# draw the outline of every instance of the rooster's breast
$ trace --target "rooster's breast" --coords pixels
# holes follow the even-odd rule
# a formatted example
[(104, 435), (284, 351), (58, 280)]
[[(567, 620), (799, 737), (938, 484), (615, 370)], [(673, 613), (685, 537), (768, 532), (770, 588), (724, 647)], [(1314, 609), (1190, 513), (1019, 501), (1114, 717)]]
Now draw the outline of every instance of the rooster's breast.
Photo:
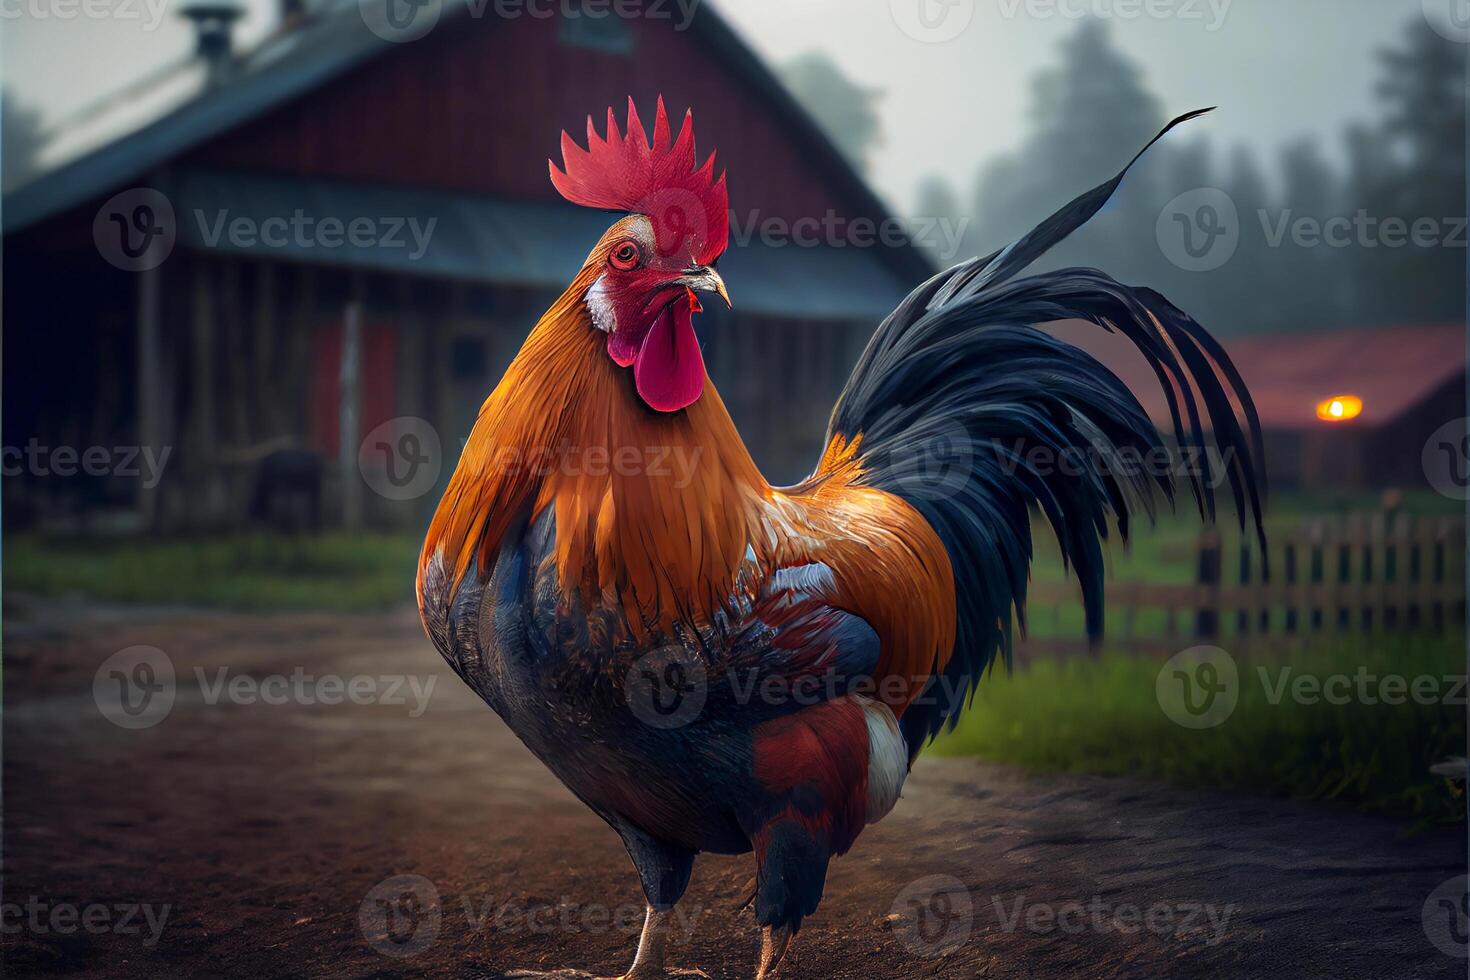
[[(624, 819), (653, 836), (696, 850), (739, 854), (750, 847), (734, 816), (748, 794), (752, 768), (750, 727), (738, 712), (709, 709), (692, 713), (671, 709), (665, 692), (648, 688), (646, 674), (668, 658), (671, 642), (667, 636), (637, 642), (630, 637), (619, 609), (584, 610), (576, 597), (562, 594), (554, 568), (555, 520), (550, 507), (539, 518), (511, 530), (492, 568), (468, 574), (451, 595), (450, 576), (437, 556), (427, 564), (422, 582), (425, 627), (451, 667), (505, 722), (523, 743), (575, 794), (606, 819)], [(711, 640), (695, 636), (694, 647)]]

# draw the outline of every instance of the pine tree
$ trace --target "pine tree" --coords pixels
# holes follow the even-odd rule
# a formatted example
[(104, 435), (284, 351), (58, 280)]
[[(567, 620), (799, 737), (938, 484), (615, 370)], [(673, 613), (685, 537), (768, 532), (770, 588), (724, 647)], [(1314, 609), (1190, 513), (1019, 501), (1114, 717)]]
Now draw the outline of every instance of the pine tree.
[(871, 154), (881, 141), (881, 127), (875, 104), (880, 94), (877, 90), (864, 88), (851, 81), (827, 55), (814, 51), (795, 57), (780, 68), (779, 75), (798, 102), (815, 118), (829, 138), (857, 169), (866, 172), (871, 162)]

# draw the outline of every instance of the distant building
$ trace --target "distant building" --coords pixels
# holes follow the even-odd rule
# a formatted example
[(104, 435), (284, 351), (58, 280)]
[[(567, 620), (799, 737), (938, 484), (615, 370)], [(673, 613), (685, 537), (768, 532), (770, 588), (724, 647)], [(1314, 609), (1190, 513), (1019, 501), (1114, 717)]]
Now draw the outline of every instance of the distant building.
[[(1466, 416), (1466, 331), (1462, 323), (1349, 328), (1326, 332), (1229, 338), (1222, 343), (1252, 394), (1265, 438), (1268, 477), (1274, 489), (1324, 491), (1390, 488), (1428, 489), (1422, 458), (1426, 442), (1441, 426)], [(1154, 420), (1168, 425), (1169, 413), (1156, 379), (1142, 359), (1090, 324), (1056, 324), (1055, 332), (1099, 357), (1129, 382)], [(1361, 415), (1334, 420), (1331, 402), (1340, 396), (1361, 401)]]
[[(743, 432), (773, 479), (797, 479), (818, 456), (820, 436), (845, 373), (878, 321), (932, 269), (905, 239), (859, 248), (840, 239), (854, 218), (895, 227), (889, 213), (756, 57), (706, 4), (684, 25), (675, 4), (660, 4), (661, 17), (497, 16), (498, 7), (448, 0), (427, 36), (398, 44), (405, 18), (439, 5), (336, 0), (319, 7), (286, 0), (282, 28), (249, 53), (231, 54), (224, 5), (201, 6), (199, 55), (110, 98), (61, 130), (40, 152), (36, 176), (4, 198), (5, 446), (170, 447), (168, 472), (155, 489), (119, 474), (61, 481), (39, 476), (30, 465), (4, 485), (9, 523), (131, 508), (152, 526), (229, 525), (245, 518), (262, 459), (276, 451), (316, 454), (326, 478), (327, 520), (418, 521), (433, 503), (433, 492), (404, 501), (358, 489), (354, 463), (362, 437), (387, 420), (408, 416), (428, 419), (444, 443), (441, 487), (478, 408), (536, 318), (570, 279), (609, 219), (560, 201), (546, 177), (563, 128), (580, 137), (587, 117), (634, 96), (647, 119), (660, 93), (673, 113), (694, 106), (702, 148), (716, 148), (731, 177), (732, 249), (720, 266), (736, 303), (733, 313), (711, 310), (701, 321), (710, 369)], [(799, 218), (837, 228), (837, 240), (788, 245), (783, 233)]]

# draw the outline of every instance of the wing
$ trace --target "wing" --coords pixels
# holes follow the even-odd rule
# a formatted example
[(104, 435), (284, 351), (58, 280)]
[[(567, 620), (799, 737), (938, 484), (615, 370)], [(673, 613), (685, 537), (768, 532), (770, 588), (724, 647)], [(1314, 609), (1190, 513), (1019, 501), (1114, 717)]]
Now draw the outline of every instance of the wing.
[(775, 493), (763, 530), (767, 561), (728, 641), (724, 662), (738, 691), (749, 692), (753, 682), (810, 704), (853, 692), (884, 703), (899, 716), (944, 664), (953, 645), (955, 621), (953, 578), (943, 544), (916, 509), (894, 494), (850, 483), (850, 474), (833, 471), (818, 483)]

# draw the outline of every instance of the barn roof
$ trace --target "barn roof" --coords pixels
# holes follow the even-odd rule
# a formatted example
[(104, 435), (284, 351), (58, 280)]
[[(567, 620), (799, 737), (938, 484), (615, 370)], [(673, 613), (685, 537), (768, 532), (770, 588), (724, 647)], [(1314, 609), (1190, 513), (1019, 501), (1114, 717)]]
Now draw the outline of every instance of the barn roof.
[[(334, 180), (188, 170), (170, 176), (161, 187), (175, 208), (180, 243), (223, 253), (267, 255), (303, 263), (321, 262), (553, 290), (559, 290), (577, 273), (588, 245), (605, 231), (606, 217), (601, 212), (565, 203), (473, 197), (421, 188), (365, 186)], [(882, 317), (891, 311), (904, 285), (883, 270), (873, 268), (864, 250), (849, 248), (774, 247), (755, 241), (730, 249), (720, 260), (720, 270), (733, 284), (738, 310), (769, 315), (816, 319)], [(355, 244), (346, 236), (326, 250), (311, 238), (289, 234), (283, 225), (297, 212), (312, 216), (394, 215), (394, 248)], [(245, 217), (263, 234), (233, 239), (224, 224)], [(277, 221), (276, 241), (265, 241), (268, 218)]]
[[(1336, 395), (1351, 394), (1363, 399), (1362, 425), (1371, 428), (1391, 422), (1466, 371), (1466, 332), (1463, 324), (1418, 324), (1346, 328), (1334, 331), (1225, 338), (1221, 341), (1251, 392), (1264, 429), (1288, 430), (1318, 427), (1316, 405)], [(1053, 325), (1052, 332), (1095, 355), (1127, 382), (1155, 421), (1168, 421), (1167, 407), (1152, 370), (1117, 337), (1088, 324), (1070, 322)]]
[[(325, 0), (307, 20), (275, 34), (238, 58), (226, 83), (210, 84), (204, 66), (194, 57), (165, 69), (118, 93), (71, 122), (40, 150), (37, 176), (4, 196), (3, 227), (8, 235), (146, 176), (177, 156), (337, 77), (366, 60), (399, 46), (366, 28), (358, 0)], [(834, 190), (868, 214), (887, 217), (888, 209), (762, 61), (706, 3), (689, 23), (689, 32), (725, 61), (771, 110), (793, 142), (822, 169)], [(878, 249), (905, 279), (925, 278), (934, 271), (917, 247)], [(469, 0), (444, 0), (443, 19), (467, 14)]]

